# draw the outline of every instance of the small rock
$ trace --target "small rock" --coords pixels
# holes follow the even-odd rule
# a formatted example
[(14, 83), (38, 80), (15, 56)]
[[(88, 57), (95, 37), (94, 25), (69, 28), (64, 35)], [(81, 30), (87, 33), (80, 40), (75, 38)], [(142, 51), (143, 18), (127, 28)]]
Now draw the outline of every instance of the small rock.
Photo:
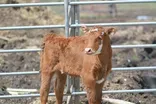
[(130, 67), (137, 67), (137, 65), (136, 61), (135, 61), (128, 59), (127, 58), (127, 63), (126, 61), (125, 66)]
[(121, 84), (123, 84), (125, 80), (126, 79), (119, 79), (118, 83)]
[(149, 54), (153, 52), (153, 48), (144, 48), (144, 52), (145, 51)]
[[(154, 49), (152, 48), (144, 48), (144, 52), (145, 51), (149, 54), (151, 54), (152, 53)], [(153, 39), (152, 44), (156, 44), (156, 40), (154, 40)]]
[(156, 58), (156, 50), (155, 50), (148, 56), (151, 58)]

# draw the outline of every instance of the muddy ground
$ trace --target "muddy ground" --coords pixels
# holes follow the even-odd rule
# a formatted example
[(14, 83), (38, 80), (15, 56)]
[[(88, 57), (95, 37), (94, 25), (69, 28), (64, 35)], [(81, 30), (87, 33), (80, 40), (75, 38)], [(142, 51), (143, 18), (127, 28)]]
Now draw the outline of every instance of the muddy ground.
[[(47, 7), (26, 7), (24, 8), (1, 8), (0, 11), (1, 18), (0, 19), (0, 26), (22, 26), (27, 25), (25, 26), (37, 25), (60, 24), (64, 24), (64, 18), (55, 14), (54, 10)], [(139, 89), (152, 88), (156, 88), (156, 81), (155, 74), (156, 76), (156, 71), (113, 71), (110, 75), (103, 89), (106, 90), (118, 90)], [(41, 48), (42, 39), (45, 34), (50, 32), (63, 33), (63, 30), (59, 29), (33, 29), (31, 30), (8, 30), (0, 31), (0, 49), (14, 49), (37, 48)], [(113, 67), (128, 67), (155, 66), (156, 60), (156, 50), (152, 48), (136, 48), (132, 49), (113, 49)], [(156, 44), (156, 35), (155, 26), (134, 26), (130, 27), (117, 27), (118, 31), (115, 35), (111, 36), (112, 45), (138, 44)], [(39, 71), (39, 52), (34, 52), (30, 53), (29, 52), (25, 53), (0, 53), (0, 73), (5, 72), (12, 72), (33, 71)], [(0, 89), (4, 86), (10, 88), (26, 88), (39, 89), (40, 85), (40, 79), (39, 75), (32, 75), (30, 76), (6, 76), (0, 77)], [(118, 94), (107, 94), (103, 96), (105, 97), (116, 98), (136, 103), (137, 104), (156, 104), (156, 94), (152, 93), (120, 93)], [(0, 99), (0, 104), (38, 104), (38, 98), (25, 98), (23, 99)], [(48, 102), (54, 103), (54, 97)], [(1, 96), (8, 93), (0, 93)], [(152, 78), (147, 77), (145, 76), (152, 76)], [(151, 82), (153, 85), (149, 86)], [(84, 103), (86, 102), (81, 102)]]

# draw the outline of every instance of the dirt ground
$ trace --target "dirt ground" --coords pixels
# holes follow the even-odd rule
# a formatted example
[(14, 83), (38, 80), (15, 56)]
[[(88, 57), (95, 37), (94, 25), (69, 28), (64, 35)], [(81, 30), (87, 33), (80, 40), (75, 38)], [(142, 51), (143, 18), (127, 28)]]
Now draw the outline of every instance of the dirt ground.
[[(54, 10), (47, 7), (25, 7), (23, 8), (0, 8), (0, 16), (1, 14), (0, 23), (0, 27), (7, 26), (22, 26), (41, 25), (64, 24), (64, 18), (60, 16), (55, 14)], [(104, 90), (118, 90), (139, 89), (152, 88), (156, 88), (156, 71), (113, 71), (108, 78), (103, 89)], [(63, 29), (33, 29), (31, 30), (8, 30), (0, 31), (0, 49), (10, 49), (41, 48), (42, 39), (45, 34), (50, 32), (63, 33)], [(113, 49), (113, 67), (132, 67), (151, 66), (155, 66), (156, 60), (156, 50), (152, 48), (135, 48), (133, 49)], [(112, 45), (141, 44), (156, 44), (156, 35), (155, 26), (133, 26), (129, 27), (117, 27), (118, 31), (115, 35), (111, 36)], [(25, 53), (0, 53), (0, 73), (5, 72), (12, 72), (33, 71), (39, 71), (39, 62), (40, 58), (39, 56), (39, 52), (29, 52)], [(40, 89), (40, 75), (22, 76), (1, 76), (0, 87), (1, 88), (4, 86), (10, 88), (23, 88)], [(118, 94), (105, 94), (104, 97), (108, 97), (113, 98), (124, 100), (132, 102), (136, 104), (156, 104), (156, 93), (120, 93)], [(24, 98), (22, 99), (0, 99), (0, 104), (39, 104), (39, 98)], [(51, 97), (48, 104), (53, 103), (55, 98)], [(8, 93), (0, 93), (1, 96)], [(4, 3), (6, 1), (2, 0), (0, 3)], [(87, 102), (81, 102), (84, 104)], [(107, 102), (103, 104), (108, 104)], [(83, 99), (85, 96), (82, 96)], [(85, 19), (81, 21), (85, 21)], [(126, 21), (126, 19), (123, 20)]]

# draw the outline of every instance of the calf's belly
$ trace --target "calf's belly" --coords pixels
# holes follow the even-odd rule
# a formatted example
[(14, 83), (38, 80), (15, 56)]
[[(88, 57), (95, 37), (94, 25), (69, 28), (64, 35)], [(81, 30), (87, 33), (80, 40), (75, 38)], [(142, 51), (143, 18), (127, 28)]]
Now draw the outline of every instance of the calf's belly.
[(64, 73), (68, 74), (72, 76), (80, 76), (81, 71), (82, 67), (82, 65), (81, 65), (76, 62), (74, 63), (75, 62), (72, 63), (66, 62), (62, 64), (60, 65), (62, 65), (60, 69), (61, 73), (64, 74)]

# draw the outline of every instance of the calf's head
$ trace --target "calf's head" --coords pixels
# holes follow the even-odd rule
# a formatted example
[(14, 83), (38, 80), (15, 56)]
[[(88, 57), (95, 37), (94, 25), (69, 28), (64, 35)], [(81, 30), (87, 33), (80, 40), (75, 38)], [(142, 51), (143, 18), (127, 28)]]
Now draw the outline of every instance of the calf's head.
[(116, 29), (114, 28), (105, 28), (98, 26), (94, 27), (90, 29), (89, 29), (85, 26), (82, 27), (83, 32), (87, 35), (87, 44), (84, 50), (85, 53), (89, 55), (96, 55), (100, 54), (103, 48), (105, 42), (103, 41), (106, 41), (106, 37), (109, 37), (110, 34), (115, 33)]

